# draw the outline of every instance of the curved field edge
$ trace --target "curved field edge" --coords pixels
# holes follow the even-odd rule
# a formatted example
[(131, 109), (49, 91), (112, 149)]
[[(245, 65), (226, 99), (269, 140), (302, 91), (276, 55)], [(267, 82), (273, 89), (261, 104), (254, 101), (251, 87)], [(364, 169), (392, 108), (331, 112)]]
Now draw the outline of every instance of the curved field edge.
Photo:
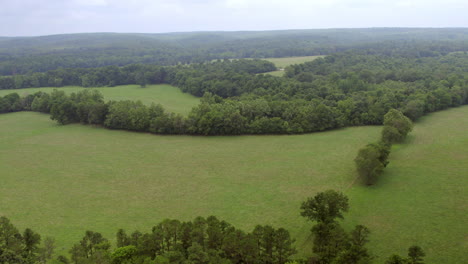
[(74, 92), (78, 92), (84, 89), (96, 89), (102, 93), (105, 101), (115, 100), (113, 101), (130, 100), (134, 101), (139, 100), (148, 106), (152, 103), (161, 104), (167, 111), (187, 115), (193, 107), (199, 104), (199, 98), (183, 92), (178, 88), (173, 86), (163, 84), (165, 85), (148, 85), (143, 88), (137, 85), (127, 85), (112, 87), (91, 87), (87, 88), (74, 86), (60, 87), (51, 87), (29, 88), (9, 90), (0, 90), (0, 97), (15, 92), (22, 96), (40, 91), (50, 93), (55, 89), (62, 90), (69, 94)]
[(62, 253), (81, 238), (84, 231), (90, 229), (101, 232), (107, 237), (113, 239), (117, 228), (147, 230), (164, 218), (192, 219), (196, 216), (215, 215), (243, 229), (252, 229), (255, 224), (269, 224), (287, 228), (297, 240), (296, 244), (302, 256), (310, 253), (309, 232), (311, 225), (299, 216), (299, 205), (307, 197), (327, 189), (337, 189), (345, 192), (350, 198), (351, 208), (344, 223), (347, 229), (358, 223), (366, 225), (372, 230), (370, 246), (379, 263), (391, 253), (406, 254), (405, 250), (412, 244), (419, 244), (426, 250), (428, 263), (462, 263), (466, 246), (466, 184), (467, 158), (465, 149), (468, 144), (466, 132), (468, 110), (466, 106), (432, 114), (421, 119), (406, 144), (394, 146), (389, 165), (376, 187), (364, 187), (355, 182), (354, 165), (352, 161), (360, 147), (379, 138), (381, 127), (355, 127), (321, 133), (291, 136), (249, 136), (225, 137), (158, 136), (77, 125), (59, 126), (42, 114), (27, 112), (0, 115), (0, 145), (1, 199), (0, 214), (8, 216), (20, 228), (30, 227), (42, 234), (56, 237)]

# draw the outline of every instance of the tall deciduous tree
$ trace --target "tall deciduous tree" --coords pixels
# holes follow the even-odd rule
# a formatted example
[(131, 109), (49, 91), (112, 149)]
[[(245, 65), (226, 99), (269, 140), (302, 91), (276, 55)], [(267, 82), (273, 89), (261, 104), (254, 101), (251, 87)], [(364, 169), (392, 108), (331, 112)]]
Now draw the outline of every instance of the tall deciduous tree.
[(357, 170), (360, 176), (364, 180), (367, 185), (371, 185), (375, 183), (378, 177), (382, 174), (383, 170), (388, 164), (388, 158), (390, 151), (390, 146), (386, 144), (382, 143), (372, 143), (359, 150), (358, 154), (354, 161), (356, 165)]
[[(398, 139), (400, 143), (413, 128), (413, 126), (412, 121), (401, 112), (395, 109), (392, 109), (388, 111), (388, 112), (384, 117), (384, 126), (388, 126), (392, 127), (396, 129), (400, 135), (400, 137), (395, 138)], [(392, 142), (392, 138), (383, 138), (383, 141), (389, 143), (394, 143), (396, 142)]]
[(348, 198), (343, 194), (339, 192), (332, 190), (327, 190), (327, 191), (319, 193), (316, 196), (308, 198), (301, 206), (301, 215), (307, 218), (311, 221), (313, 221), (326, 224), (335, 222), (337, 217), (343, 219), (343, 212), (347, 212), (349, 208), (348, 202)]

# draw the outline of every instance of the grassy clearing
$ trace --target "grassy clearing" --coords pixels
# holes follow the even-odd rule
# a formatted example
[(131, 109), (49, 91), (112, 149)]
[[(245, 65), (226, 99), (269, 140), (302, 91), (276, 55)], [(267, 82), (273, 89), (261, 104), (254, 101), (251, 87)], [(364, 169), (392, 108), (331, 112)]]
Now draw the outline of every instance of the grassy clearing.
[[(137, 85), (127, 85), (126, 86), (87, 88), (73, 86), (56, 88), (55, 89), (63, 90), (68, 93), (77, 92), (84, 89), (98, 89), (104, 96), (105, 100), (141, 100), (144, 104), (159, 103), (164, 106), (166, 110), (177, 113), (188, 114), (193, 107), (199, 103), (199, 99), (189, 94), (183, 93), (178, 88), (168, 85), (149, 85), (143, 89)], [(40, 91), (50, 92), (55, 88), (47, 87), (43, 88), (30, 88), (14, 90), (0, 90), (0, 97), (10, 93), (15, 92), (21, 95), (31, 94)]]
[(307, 62), (312, 61), (320, 57), (325, 57), (321, 55), (319, 56), (311, 56), (295, 57), (275, 58), (267, 58), (263, 59), (273, 63), (279, 68), (284, 68), (290, 65), (297, 64), (299, 64)]
[(341, 190), (350, 197), (351, 208), (344, 224), (349, 228), (358, 223), (366, 225), (372, 230), (371, 245), (373, 253), (378, 255), (375, 263), (383, 263), (383, 258), (393, 253), (406, 254), (406, 249), (413, 244), (421, 245), (427, 252), (427, 263), (464, 263), (468, 243), (466, 239), (467, 203), (466, 181), (468, 136), (468, 106), (432, 114), (418, 122), (407, 144), (395, 146), (390, 157), (390, 165), (376, 187), (364, 187), (354, 182), (355, 178), (353, 159), (359, 147), (378, 139), (381, 127), (357, 127), (307, 135), (283, 136), (194, 137), (186, 136), (159, 136), (121, 131), (113, 131), (95, 127), (78, 125), (58, 126), (45, 115), (26, 112), (0, 115), (0, 200), (0, 215), (6, 215), (21, 228), (30, 227), (42, 234), (55, 236), (62, 252), (82, 237), (86, 229), (102, 232), (107, 238), (113, 238), (117, 228), (148, 230), (156, 223), (165, 218), (191, 219), (198, 215), (215, 215), (249, 231), (257, 223), (287, 227), (297, 240), (296, 244), (302, 256), (310, 251), (308, 236), (311, 225), (298, 215), (300, 203), (308, 197), (327, 189)]
[(272, 76), (282, 77), (284, 75), (284, 71), (282, 70), (277, 70), (279, 71), (274, 71), (265, 73), (265, 74), (274, 75)]
[[(271, 62), (275, 64), (277, 68), (282, 69), (283, 69), (288, 66), (295, 64), (299, 64), (307, 62), (312, 61), (320, 57), (325, 57), (320, 55), (321, 56), (310, 56), (296, 57), (276, 58), (265, 58), (264, 60), (270, 61)], [(281, 77), (285, 74), (283, 70), (277, 70), (279, 71), (274, 71), (265, 73), (265, 74), (269, 74), (274, 76)]]

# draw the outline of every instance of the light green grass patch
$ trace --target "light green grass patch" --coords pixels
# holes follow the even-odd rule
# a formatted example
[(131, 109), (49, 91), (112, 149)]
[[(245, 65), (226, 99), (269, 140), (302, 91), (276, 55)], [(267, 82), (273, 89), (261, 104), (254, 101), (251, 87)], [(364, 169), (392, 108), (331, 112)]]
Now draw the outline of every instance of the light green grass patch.
[(296, 64), (300, 64), (311, 61), (324, 56), (320, 55), (318, 56), (309, 56), (295, 57), (275, 58), (268, 58), (262, 59), (269, 61), (273, 63), (279, 68), (284, 68), (291, 65)]
[(166, 110), (170, 112), (179, 113), (185, 115), (189, 113), (191, 109), (199, 103), (199, 99), (189, 94), (181, 92), (179, 88), (168, 85), (149, 85), (143, 88), (137, 85), (127, 85), (123, 86), (87, 88), (72, 86), (56, 88), (46, 87), (9, 90), (0, 90), (0, 96), (15, 92), (21, 95), (21, 96), (34, 93), (39, 91), (50, 92), (54, 89), (62, 90), (68, 93), (77, 92), (84, 89), (97, 89), (102, 93), (106, 101), (111, 100), (139, 100), (148, 105), (154, 103), (163, 105)]
[(267, 74), (274, 76), (281, 77), (284, 75), (284, 71), (282, 70), (277, 70), (279, 71), (275, 71), (264, 73)]

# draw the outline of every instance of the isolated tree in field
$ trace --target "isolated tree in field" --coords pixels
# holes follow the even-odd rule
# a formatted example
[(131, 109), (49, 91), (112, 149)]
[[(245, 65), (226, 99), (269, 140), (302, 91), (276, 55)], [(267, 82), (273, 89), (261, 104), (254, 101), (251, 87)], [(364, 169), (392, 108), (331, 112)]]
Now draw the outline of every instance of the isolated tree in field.
[(335, 222), (337, 217), (343, 219), (343, 212), (347, 212), (349, 208), (348, 202), (348, 198), (343, 194), (333, 190), (329, 190), (319, 193), (313, 197), (309, 197), (306, 201), (302, 203), (301, 208), (301, 216), (308, 218), (311, 221), (327, 224)]
[(360, 176), (364, 180), (367, 185), (371, 185), (375, 183), (377, 179), (382, 173), (384, 168), (388, 165), (388, 161), (387, 161), (390, 150), (389, 145), (382, 143), (372, 143), (359, 150), (358, 154), (354, 161), (356, 165), (357, 170)]

